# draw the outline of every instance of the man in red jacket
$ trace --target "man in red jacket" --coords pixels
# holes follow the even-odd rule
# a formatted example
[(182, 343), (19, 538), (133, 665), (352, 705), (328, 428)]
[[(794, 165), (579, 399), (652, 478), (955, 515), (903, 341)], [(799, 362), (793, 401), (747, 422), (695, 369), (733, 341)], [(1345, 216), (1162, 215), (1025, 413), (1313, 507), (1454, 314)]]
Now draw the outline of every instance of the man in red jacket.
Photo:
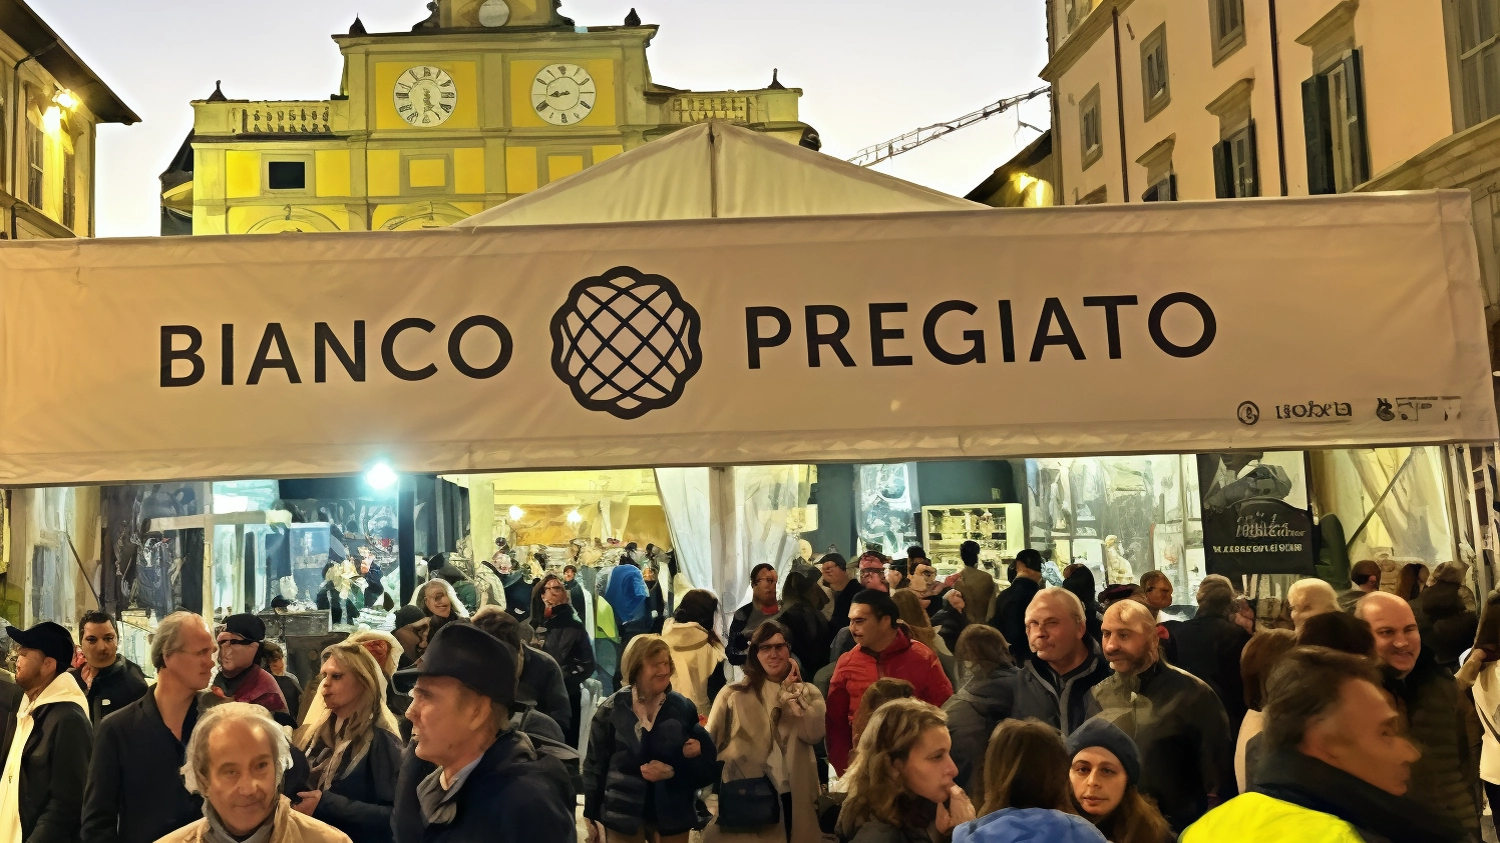
[(852, 745), (852, 723), (866, 689), (878, 679), (888, 677), (906, 680), (914, 686), (916, 697), (939, 707), (954, 693), (936, 655), (927, 646), (910, 638), (903, 626), (898, 625), (899, 610), (889, 595), (881, 591), (867, 589), (854, 596), (851, 603), (849, 628), (857, 646), (839, 658), (830, 682), (826, 713), (826, 734), (829, 759), (840, 776), (847, 768)]

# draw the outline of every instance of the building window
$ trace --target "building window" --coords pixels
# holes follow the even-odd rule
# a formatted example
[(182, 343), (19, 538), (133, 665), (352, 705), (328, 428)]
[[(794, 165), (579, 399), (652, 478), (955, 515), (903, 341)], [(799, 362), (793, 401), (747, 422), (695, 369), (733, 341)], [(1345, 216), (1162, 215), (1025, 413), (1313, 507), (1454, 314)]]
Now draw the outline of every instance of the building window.
[(1457, 39), (1458, 74), (1461, 93), (1463, 128), (1470, 127), (1500, 114), (1500, 35), (1500, 0), (1458, 0), (1454, 8)]
[(1141, 58), (1145, 119), (1149, 120), (1170, 102), (1169, 77), (1167, 55), (1167, 44), (1164, 24), (1143, 39), (1141, 49)]
[(36, 121), (30, 120), (29, 115), (26, 124), (26, 143), (28, 170), (27, 200), (33, 207), (41, 209), (43, 205), (44, 167), (45, 153), (45, 137), (42, 126)]
[(268, 172), (267, 184), (270, 190), (276, 191), (283, 190), (307, 190), (306, 161), (272, 161), (267, 164)]
[(1243, 0), (1208, 0), (1210, 9), (1211, 37), (1213, 48), (1213, 61), (1215, 66), (1245, 43), (1245, 32), (1243, 6)]
[(1307, 156), (1309, 194), (1346, 193), (1370, 178), (1360, 49), (1348, 52), (1330, 67), (1302, 83), (1305, 137)]
[(1063, 0), (1062, 4), (1063, 16), (1063, 27), (1065, 34), (1069, 35), (1079, 27), (1092, 11), (1094, 0)]
[(1102, 129), (1100, 109), (1100, 88), (1096, 85), (1082, 100), (1079, 106), (1079, 119), (1082, 156), (1082, 168), (1086, 169), (1102, 157)]
[(64, 152), (63, 168), (62, 201), (62, 225), (71, 230), (75, 229), (76, 219), (76, 155), (74, 150), (69, 149)]
[(1238, 198), (1259, 196), (1259, 184), (1255, 126), (1251, 120), (1247, 125), (1232, 134), (1214, 147), (1214, 161), (1216, 198)]
[(1086, 195), (1076, 200), (1075, 204), (1080, 205), (1093, 205), (1104, 204), (1108, 201), (1107, 186), (1101, 186)]
[(1177, 201), (1176, 176), (1169, 174), (1164, 178), (1152, 184), (1142, 195), (1142, 202)]

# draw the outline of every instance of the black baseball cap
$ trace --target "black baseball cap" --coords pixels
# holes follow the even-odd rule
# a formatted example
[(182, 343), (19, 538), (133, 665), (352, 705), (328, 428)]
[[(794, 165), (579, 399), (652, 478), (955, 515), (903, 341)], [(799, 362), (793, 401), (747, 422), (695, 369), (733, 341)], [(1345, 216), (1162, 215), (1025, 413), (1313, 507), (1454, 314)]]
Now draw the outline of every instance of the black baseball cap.
[(517, 653), (497, 638), (469, 623), (450, 623), (443, 626), (433, 637), (422, 658), (416, 666), (396, 673), (392, 677), (400, 683), (397, 687), (414, 684), (416, 678), (423, 676), (444, 676), (458, 680), (477, 692), (509, 707), (516, 702), (517, 678)]
[(10, 626), (6, 627), (8, 637), (19, 647), (39, 650), (46, 658), (53, 658), (56, 662), (56, 671), (60, 674), (71, 667), (74, 650), (74, 642), (70, 633), (65, 627), (47, 620), (25, 630)]
[(265, 640), (265, 625), (263, 620), (254, 614), (242, 613), (226, 616), (224, 623), (224, 631), (234, 634), (249, 641), (258, 643)]

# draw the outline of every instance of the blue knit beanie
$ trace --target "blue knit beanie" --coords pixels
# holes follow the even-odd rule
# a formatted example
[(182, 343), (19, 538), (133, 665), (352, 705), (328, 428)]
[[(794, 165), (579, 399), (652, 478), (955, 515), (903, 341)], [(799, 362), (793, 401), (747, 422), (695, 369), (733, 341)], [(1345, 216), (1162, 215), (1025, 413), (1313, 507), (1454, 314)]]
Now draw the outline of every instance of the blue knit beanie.
[(1116, 756), (1124, 769), (1129, 784), (1137, 785), (1140, 774), (1140, 760), (1138, 748), (1133, 740), (1117, 726), (1101, 717), (1096, 716), (1086, 721), (1069, 736), (1067, 743), (1069, 757), (1074, 758), (1083, 749), (1095, 747), (1106, 749)]

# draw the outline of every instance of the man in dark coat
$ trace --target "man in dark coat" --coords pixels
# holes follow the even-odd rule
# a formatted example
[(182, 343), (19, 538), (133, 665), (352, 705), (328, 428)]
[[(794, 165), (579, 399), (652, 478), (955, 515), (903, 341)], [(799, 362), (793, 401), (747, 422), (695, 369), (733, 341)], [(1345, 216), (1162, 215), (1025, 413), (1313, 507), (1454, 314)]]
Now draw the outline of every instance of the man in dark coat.
[(526, 735), (510, 727), (518, 673), (515, 652), (485, 631), (468, 624), (448, 624), (435, 635), (419, 665), (396, 675), (416, 681), (408, 714), (417, 734), (414, 758), (436, 766), (424, 776), (416, 760), (404, 765), (398, 781), (393, 826), (397, 843), (525, 843), (573, 840), (576, 833), (574, 817), (576, 795), (563, 762), (539, 750)]
[(1086, 635), (1085, 609), (1076, 596), (1062, 588), (1047, 588), (1033, 598), (1025, 616), (1031, 654), (1021, 665), (1016, 681), (1013, 717), (1020, 719), (1033, 717), (1058, 729), (1066, 736), (1099, 710), (1091, 689), (1110, 675), (1110, 667), (1099, 651), (1098, 644)]
[(471, 621), (477, 626), (511, 648), (521, 658), (521, 670), (518, 680), (516, 699), (544, 714), (562, 729), (572, 721), (563, 673), (556, 661), (544, 651), (522, 643), (522, 626), (508, 610), (502, 610), (493, 605), (481, 608)]
[(118, 636), (113, 619), (103, 612), (91, 611), (84, 615), (79, 626), (80, 645), (85, 661), (85, 665), (68, 671), (84, 691), (89, 704), (90, 722), (96, 727), (105, 716), (126, 706), (143, 696), (148, 686), (141, 668), (118, 654)]
[(863, 587), (849, 576), (847, 560), (840, 554), (831, 552), (824, 555), (819, 562), (822, 578), (821, 584), (830, 596), (829, 635), (836, 635), (838, 631), (847, 627), (849, 622), (849, 610), (852, 599)]
[(203, 617), (180, 611), (162, 620), (152, 642), (151, 659), (158, 675), (154, 689), (101, 723), (95, 738), (87, 785), (84, 790), (81, 839), (94, 843), (150, 843), (202, 817), (201, 798), (187, 791), (179, 772), (186, 760), (186, 747), (199, 715), (214, 668), (215, 642)]
[(0, 837), (32, 843), (61, 843), (78, 840), (83, 790), (87, 776), (93, 735), (87, 712), (87, 700), (73, 678), (65, 673), (75, 651), (71, 635), (63, 626), (45, 621), (26, 630), (7, 627), (8, 638), (17, 646), (16, 683), (26, 696), (18, 710), (14, 735), (9, 736), (0, 788)]
[(1356, 604), (1355, 615), (1368, 623), (1375, 638), (1376, 655), (1382, 664), (1385, 690), (1392, 695), (1407, 727), (1407, 734), (1421, 749), (1421, 758), (1411, 765), (1410, 798), (1456, 820), (1476, 839), (1479, 833), (1480, 816), (1474, 793), (1478, 775), (1478, 754), (1466, 735), (1464, 706), (1472, 704), (1460, 692), (1452, 674), (1437, 664), (1430, 650), (1423, 646), (1414, 613), (1406, 601), (1388, 592), (1376, 591), (1365, 596)]
[(536, 618), (535, 628), (541, 640), (542, 649), (560, 666), (567, 695), (570, 715), (563, 728), (569, 744), (577, 747), (580, 731), (583, 727), (581, 720), (581, 684), (592, 675), (596, 665), (593, 648), (583, 623), (576, 617), (563, 582), (550, 575), (543, 578), (538, 589), (540, 618)]
[(1151, 609), (1130, 599), (1110, 606), (1103, 619), (1103, 651), (1115, 673), (1092, 689), (1103, 717), (1131, 737), (1139, 749), (1141, 762), (1140, 791), (1153, 798), (1174, 832), (1180, 832), (1212, 808), (1236, 796), (1237, 788), (1233, 763), (1235, 743), (1224, 708), (1211, 688), (1198, 678), (1161, 660), (1160, 643)]
[(1031, 601), (1041, 588), (1043, 563), (1040, 553), (1033, 549), (1028, 548), (1019, 552), (1015, 561), (1015, 576), (1009, 586), (996, 597), (994, 614), (989, 623), (1004, 635), (1018, 664), (1026, 661), (1031, 654), (1027, 641), (1027, 628), (1025, 616)]
[(751, 569), (750, 579), (752, 590), (752, 599), (733, 614), (726, 643), (726, 657), (730, 664), (740, 666), (745, 663), (750, 639), (755, 629), (765, 620), (778, 618), (782, 610), (777, 598), (778, 575), (775, 567), (767, 563), (759, 563)]
[(1177, 625), (1174, 635), (1176, 658), (1173, 664), (1206, 682), (1218, 696), (1228, 716), (1232, 733), (1237, 735), (1246, 711), (1244, 687), (1240, 669), (1241, 654), (1251, 634), (1228, 618), (1236, 596), (1232, 584), (1227, 578), (1217, 575), (1208, 575), (1200, 584), (1197, 594), (1198, 610), (1193, 618)]

